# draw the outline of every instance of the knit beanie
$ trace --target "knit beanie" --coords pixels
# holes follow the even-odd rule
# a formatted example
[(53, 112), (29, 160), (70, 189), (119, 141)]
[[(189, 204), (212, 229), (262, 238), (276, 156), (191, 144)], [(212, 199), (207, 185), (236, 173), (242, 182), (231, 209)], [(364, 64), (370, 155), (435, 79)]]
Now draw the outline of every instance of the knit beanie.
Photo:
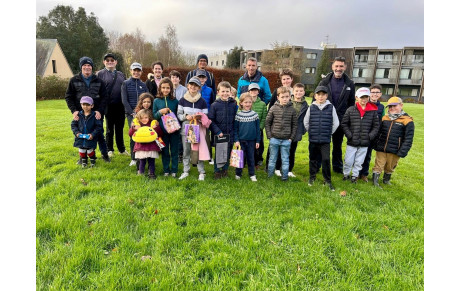
[(204, 54), (200, 54), (197, 59), (197, 65), (200, 59), (206, 59), (206, 62), (208, 62), (208, 57)]
[(80, 69), (81, 69), (83, 65), (87, 64), (91, 65), (91, 66), (94, 70), (94, 66), (93, 61), (90, 57), (83, 56), (85, 57), (80, 58), (79, 63), (79, 65)]

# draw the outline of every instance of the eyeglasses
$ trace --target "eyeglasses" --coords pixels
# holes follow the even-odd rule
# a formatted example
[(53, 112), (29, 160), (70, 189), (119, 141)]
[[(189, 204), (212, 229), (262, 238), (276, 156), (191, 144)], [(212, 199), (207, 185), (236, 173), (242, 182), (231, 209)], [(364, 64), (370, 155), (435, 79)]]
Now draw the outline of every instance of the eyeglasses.
[(369, 92), (372, 94), (381, 94), (381, 92)]

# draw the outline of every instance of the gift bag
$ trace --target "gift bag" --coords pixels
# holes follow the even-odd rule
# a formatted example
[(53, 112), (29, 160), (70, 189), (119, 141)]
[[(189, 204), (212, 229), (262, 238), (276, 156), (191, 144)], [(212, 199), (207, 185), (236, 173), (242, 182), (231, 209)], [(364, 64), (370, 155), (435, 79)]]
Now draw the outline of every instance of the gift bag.
[(217, 168), (221, 168), (226, 164), (228, 163), (228, 147), (230, 140), (230, 135), (228, 134), (224, 134), (222, 135), (224, 136), (220, 137), (218, 135), (214, 135), (215, 153), (215, 160), (216, 166)]
[(243, 151), (242, 151), (240, 146), (236, 147), (234, 146), (231, 153), (230, 160), (230, 166), (238, 168), (243, 168), (244, 166), (244, 156)]
[(159, 148), (162, 149), (165, 147), (165, 144), (161, 137), (158, 137), (155, 141)]
[(196, 119), (192, 119), (189, 124), (185, 124), (185, 133), (187, 140), (188, 143), (199, 143), (200, 141), (200, 137), (199, 126), (197, 123)]
[(199, 161), (199, 151), (191, 150), (191, 152), (190, 163), (194, 165), (197, 165)]
[(171, 111), (167, 114), (163, 114), (161, 118), (164, 127), (168, 133), (173, 133), (180, 129), (181, 127), (179, 122), (175, 114), (170, 110), (168, 111)]

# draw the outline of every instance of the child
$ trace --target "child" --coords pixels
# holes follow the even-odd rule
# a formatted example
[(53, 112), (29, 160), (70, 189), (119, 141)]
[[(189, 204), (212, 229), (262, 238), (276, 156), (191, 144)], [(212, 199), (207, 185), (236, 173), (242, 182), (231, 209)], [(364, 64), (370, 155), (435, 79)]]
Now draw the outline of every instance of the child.
[[(128, 126), (131, 127), (133, 119), (136, 114), (134, 110), (138, 102), (138, 99), (141, 94), (148, 91), (146, 84), (140, 80), (142, 72), (142, 68), (141, 64), (135, 62), (131, 64), (130, 68), (131, 76), (129, 79), (124, 81), (121, 87), (122, 102), (124, 106), (125, 110), (125, 114), (127, 118), (128, 122)], [(131, 157), (131, 161), (129, 166), (133, 166), (137, 164), (136, 163), (133, 152), (134, 142), (130, 139)]]
[(336, 191), (331, 182), (330, 144), (332, 135), (336, 130), (340, 123), (334, 107), (327, 98), (328, 98), (328, 88), (324, 86), (318, 86), (315, 90), (315, 99), (307, 111), (304, 120), (304, 125), (305, 129), (309, 134), (309, 174), (310, 176), (308, 184), (311, 187), (316, 179), (316, 175), (320, 167), (317, 157), (321, 157), (322, 174), (324, 179), (324, 184), (329, 186), (331, 191)]
[(388, 113), (383, 118), (375, 143), (376, 156), (375, 161), (375, 165), (373, 169), (373, 185), (380, 187), (378, 182), (381, 172), (384, 171), (383, 183), (389, 185), (390, 185), (390, 178), (396, 167), (400, 158), (404, 158), (408, 153), (412, 145), (414, 133), (414, 127), (413, 118), (403, 111), (403, 103), (400, 97), (391, 97), (388, 101)]
[(172, 70), (169, 75), (174, 87), (174, 94), (175, 98), (179, 101), (184, 95), (187, 91), (187, 88), (184, 86), (180, 84), (181, 76), (181, 75), (178, 71), (174, 70)]
[[(201, 85), (200, 80), (196, 77), (191, 77), (187, 85), (188, 91), (179, 102), (177, 116), (180, 121), (183, 121), (183, 125), (181, 130), (183, 149), (184, 147), (183, 158), (183, 172), (179, 178), (181, 180), (189, 176), (191, 157), (191, 149), (192, 151), (191, 143), (187, 142), (187, 134), (185, 131), (185, 125), (190, 123), (193, 119), (197, 120), (200, 125), (200, 129), (204, 126), (202, 118), (204, 117), (207, 119), (206, 115), (198, 114), (200, 113), (207, 114), (208, 110), (206, 102), (201, 96), (199, 92)], [(199, 160), (197, 164), (199, 175), (198, 180), (203, 181), (205, 176), (204, 160), (210, 160), (209, 151), (204, 136), (202, 139), (200, 134), (199, 151)]]
[[(234, 126), (234, 130), (235, 146), (240, 146), (240, 144), (244, 154), (244, 163), (248, 163), (248, 170), (251, 181), (256, 182), (255, 169), (254, 151), (259, 148), (260, 136), (260, 121), (257, 113), (251, 109), (253, 103), (252, 98), (248, 93), (243, 93), (240, 97), (240, 106), (243, 108), (236, 114)], [(236, 168), (236, 179), (240, 180), (242, 173), (242, 168)]]
[(368, 148), (377, 135), (379, 128), (379, 119), (377, 115), (377, 106), (369, 101), (370, 90), (365, 87), (361, 87), (356, 92), (356, 97), (357, 103), (353, 106), (348, 108), (345, 113), (342, 120), (341, 125), (345, 135), (347, 138), (347, 144), (343, 168), (343, 180), (345, 181), (349, 179), (349, 175), (351, 170), (351, 183), (356, 183)]
[[(139, 160), (139, 164), (138, 175), (143, 175), (145, 171), (145, 166), (148, 161), (149, 175), (149, 179), (156, 179), (155, 170), (155, 161), (159, 156), (160, 148), (155, 141), (147, 143), (140, 143), (136, 142), (133, 150), (135, 153), (135, 158)], [(136, 124), (134, 121), (129, 131), (129, 136), (132, 137), (136, 131), (140, 128), (144, 126), (150, 126), (154, 129), (158, 136), (158, 137), (162, 136), (162, 131), (159, 126), (157, 121), (153, 119), (153, 115), (151, 110), (145, 109), (141, 109), (136, 115)]]
[(265, 126), (265, 121), (267, 114), (267, 108), (266, 104), (262, 101), (258, 95), (260, 90), (260, 86), (256, 83), (251, 83), (248, 87), (248, 94), (250, 95), (253, 102), (252, 106), (252, 110), (258, 114), (260, 123), (260, 128), (259, 133), (260, 137), (259, 142), (259, 147), (255, 150), (254, 155), (255, 163), (257, 170), (263, 163), (264, 141), (264, 137), (263, 130)]
[(162, 63), (159, 61), (155, 61), (157, 62), (152, 63), (151, 67), (152, 73), (149, 73), (147, 77), (146, 84), (145, 82), (148, 91), (153, 95), (151, 96), (157, 96), (159, 87), (159, 83), (161, 80), (164, 67)]
[[(382, 95), (382, 86), (378, 84), (374, 84), (370, 86), (370, 97), (369, 101), (377, 106), (377, 114), (379, 118), (379, 119), (380, 124), (382, 119), (385, 114), (385, 109), (383, 104), (381, 104), (379, 100)], [(362, 168), (359, 173), (359, 179), (361, 179), (365, 182), (368, 182), (369, 167), (372, 154), (373, 147), (375, 140), (374, 140), (368, 148), (366, 155), (366, 156), (362, 165)]]
[(168, 133), (164, 126), (163, 122), (161, 119), (162, 115), (172, 112), (177, 116), (178, 101), (173, 94), (173, 83), (167, 76), (159, 82), (159, 92), (153, 106), (154, 118), (159, 121), (163, 134), (163, 141), (166, 145), (162, 150), (162, 159), (164, 176), (169, 176), (176, 177), (178, 171), (179, 143), (181, 139), (179, 130), (172, 133)]
[[(209, 112), (211, 104), (213, 104), (215, 100), (215, 96), (214, 92), (211, 88), (206, 85), (207, 78), (206, 73), (206, 71), (202, 69), (198, 69), (196, 75), (200, 81), (201, 85), (201, 96), (206, 102), (208, 110)], [(213, 164), (214, 162), (212, 158), (212, 152), (211, 141), (210, 132), (208, 129), (206, 132), (206, 139), (207, 145), (209, 149), (210, 157), (211, 157), (210, 164)]]
[[(301, 83), (296, 83), (293, 87), (293, 91), (294, 95), (291, 100), (293, 106), (296, 111), (297, 115), (297, 129), (295, 138), (292, 142), (290, 147), (289, 160), (289, 168), (288, 177), (296, 177), (292, 171), (294, 166), (295, 160), (296, 149), (299, 141), (301, 141), (303, 136), (306, 132), (303, 122), (304, 118), (309, 106), (305, 100), (305, 86)], [(281, 160), (280, 155), (278, 155), (275, 173), (281, 169)]]
[[(229, 162), (228, 161), (233, 143), (233, 130), (235, 117), (238, 107), (235, 100), (230, 98), (231, 87), (230, 83), (226, 81), (221, 81), (218, 85), (217, 89), (219, 98), (211, 105), (208, 117), (212, 121), (211, 125), (212, 137), (217, 136), (221, 137), (225, 134), (229, 135), (229, 140), (226, 149), (222, 149), (226, 158), (226, 163), (218, 163), (218, 154), (221, 154), (221, 149), (219, 149), (218, 144), (215, 144), (216, 150), (215, 149), (216, 157), (214, 163), (214, 178), (219, 179), (228, 175)], [(214, 144), (214, 137), (211, 142)]]
[(84, 96), (80, 99), (80, 103), (83, 110), (78, 113), (78, 120), (73, 120), (71, 123), (71, 127), (72, 131), (75, 136), (74, 147), (79, 148), (80, 160), (83, 168), (87, 167), (88, 157), (90, 158), (91, 167), (95, 166), (96, 157), (95, 152), (97, 145), (97, 138), (98, 134), (102, 134), (102, 127), (103, 129), (102, 120), (95, 119), (95, 112), (91, 109), (95, 106), (92, 98), (88, 96)]
[(290, 146), (296, 135), (297, 127), (297, 115), (296, 111), (290, 102), (291, 96), (290, 90), (284, 86), (277, 89), (278, 99), (273, 106), (269, 109), (265, 123), (265, 128), (267, 136), (269, 140), (269, 146), (270, 152), (268, 170), (268, 178), (274, 175), (275, 168), (278, 152), (281, 151), (282, 167), (282, 181), (288, 181), (289, 163), (289, 154)]

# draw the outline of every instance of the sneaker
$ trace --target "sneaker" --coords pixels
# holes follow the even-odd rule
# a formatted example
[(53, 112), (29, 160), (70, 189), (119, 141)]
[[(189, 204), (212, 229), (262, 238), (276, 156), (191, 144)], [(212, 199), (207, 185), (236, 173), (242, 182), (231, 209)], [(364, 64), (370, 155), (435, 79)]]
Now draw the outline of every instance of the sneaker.
[(257, 182), (256, 176), (250, 176), (250, 180), (253, 182)]
[(209, 162), (210, 165), (214, 165), (214, 160), (212, 158)]
[(282, 176), (280, 170), (275, 170), (275, 175), (278, 176)]
[(291, 172), (288, 172), (288, 177), (295, 177), (293, 178), (297, 177)]
[(165, 178), (166, 177), (169, 176), (169, 173), (164, 173)]
[(96, 159), (94, 158), (90, 158), (90, 167), (94, 167), (96, 163)]
[(172, 173), (171, 176), (171, 177), (176, 178), (176, 173)]
[(199, 174), (198, 180), (200, 181), (204, 181), (205, 177), (205, 174)]
[(326, 181), (325, 180), (324, 185), (327, 185), (330, 189), (331, 191), (335, 191), (335, 189), (331, 182), (330, 181)]
[(263, 165), (263, 161), (261, 160), (262, 161), (258, 161), (256, 165), (260, 167), (261, 166)]
[(88, 165), (87, 164), (88, 159), (86, 158), (82, 158), (81, 160), (81, 164), (82, 168), (84, 168)]
[(112, 151), (108, 151), (108, 155), (111, 159), (114, 155), (114, 152)]
[(308, 182), (308, 186), (312, 186), (314, 183), (316, 179), (315, 177), (310, 177)]
[(108, 163), (110, 163), (110, 159), (108, 155), (106, 154), (104, 155), (102, 155), (103, 160)]
[(79, 165), (81, 165), (82, 161), (82, 157), (81, 159), (80, 157), (76, 164)]
[(368, 177), (364, 175), (362, 175), (358, 178), (360, 179), (367, 183), (368, 181)]
[(242, 179), (241, 178), (240, 176), (236, 175), (235, 174), (235, 179), (238, 180)]
[(185, 172), (184, 173), (183, 172), (179, 178), (179, 180), (182, 180), (189, 176), (189, 173)]
[(136, 164), (136, 160), (131, 160), (130, 164), (128, 165), (131, 166), (135, 166)]
[(120, 155), (124, 155), (128, 156), (131, 154), (125, 150), (124, 152), (120, 152)]
[(155, 174), (156, 173), (149, 173), (149, 179), (155, 180), (157, 178)]
[(352, 177), (351, 179), (351, 183), (354, 184), (358, 183), (357, 182), (358, 177)]

